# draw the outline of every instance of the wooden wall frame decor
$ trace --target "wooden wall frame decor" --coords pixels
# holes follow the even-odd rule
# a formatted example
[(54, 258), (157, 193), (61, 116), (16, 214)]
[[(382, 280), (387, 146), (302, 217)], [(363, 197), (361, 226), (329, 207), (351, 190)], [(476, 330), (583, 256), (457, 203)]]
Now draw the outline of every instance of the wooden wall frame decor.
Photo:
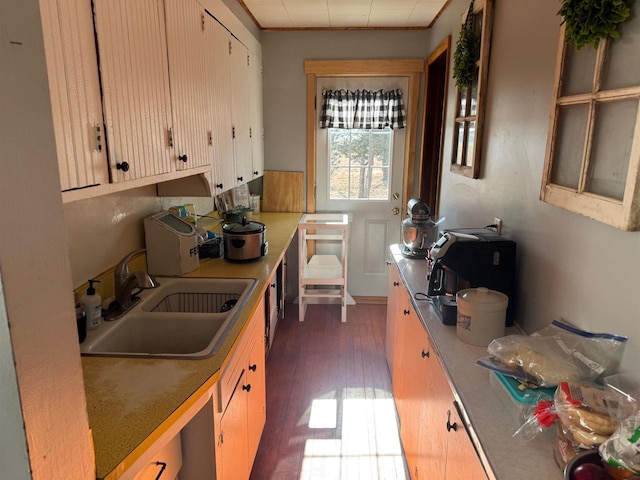
[[(480, 57), (476, 64), (476, 68), (472, 85), (467, 88), (457, 88), (451, 164), (451, 171), (475, 179), (479, 178), (482, 156), (485, 109), (493, 16), (493, 0), (474, 0), (473, 13), (473, 28), (481, 33)], [(467, 15), (466, 11), (461, 24), (465, 24)]]
[(338, 61), (326, 60), (304, 61), (304, 71), (307, 77), (307, 153), (306, 176), (306, 213), (314, 213), (316, 208), (316, 129), (317, 121), (316, 88), (316, 78), (321, 77), (409, 77), (409, 91), (404, 101), (407, 117), (405, 158), (404, 158), (402, 203), (405, 204), (413, 194), (414, 186), (414, 171), (416, 152), (416, 141), (419, 99), (420, 77), (424, 69), (424, 59), (402, 59), (400, 60), (348, 60)]
[(574, 45), (566, 43), (564, 25), (561, 30), (545, 160), (540, 196), (542, 201), (588, 217), (622, 230), (640, 231), (640, 63), (635, 53), (640, 46), (636, 32), (640, 31), (640, 19), (636, 18), (622, 25), (622, 38), (626, 29), (632, 29), (635, 35), (630, 35), (619, 42), (614, 39), (601, 40), (596, 51), (590, 45), (577, 52)]

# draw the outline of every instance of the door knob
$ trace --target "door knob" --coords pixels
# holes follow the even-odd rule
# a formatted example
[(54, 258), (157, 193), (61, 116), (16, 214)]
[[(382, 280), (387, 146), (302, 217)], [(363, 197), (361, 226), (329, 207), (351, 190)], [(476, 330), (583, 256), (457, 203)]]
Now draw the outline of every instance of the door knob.
[(394, 207), (392, 210), (392, 214), (394, 215), (398, 215), (400, 213), (400, 209), (398, 207)]

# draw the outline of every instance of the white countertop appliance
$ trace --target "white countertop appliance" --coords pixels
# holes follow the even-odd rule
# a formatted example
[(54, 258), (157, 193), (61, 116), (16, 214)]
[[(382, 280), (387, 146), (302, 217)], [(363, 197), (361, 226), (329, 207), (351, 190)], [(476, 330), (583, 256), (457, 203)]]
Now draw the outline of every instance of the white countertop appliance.
[(177, 276), (185, 274), (195, 270), (199, 267), (199, 260), (196, 230), (194, 225), (178, 217), (167, 211), (164, 211), (144, 219), (147, 265), (148, 273), (152, 275)]

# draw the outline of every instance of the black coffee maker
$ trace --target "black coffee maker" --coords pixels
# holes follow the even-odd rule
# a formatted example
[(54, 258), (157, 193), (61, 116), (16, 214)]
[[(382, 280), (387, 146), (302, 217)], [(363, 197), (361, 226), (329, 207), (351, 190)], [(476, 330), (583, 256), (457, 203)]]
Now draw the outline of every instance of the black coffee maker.
[(511, 326), (514, 322), (517, 289), (515, 271), (516, 243), (487, 228), (478, 229), (468, 228), (444, 230), (438, 240), (429, 251), (427, 259), (430, 264), (428, 278), (428, 295), (433, 298), (436, 310), (443, 322), (448, 325), (456, 325), (456, 307), (455, 296), (458, 291), (469, 288), (484, 287), (504, 293), (509, 299), (506, 315), (506, 325)]

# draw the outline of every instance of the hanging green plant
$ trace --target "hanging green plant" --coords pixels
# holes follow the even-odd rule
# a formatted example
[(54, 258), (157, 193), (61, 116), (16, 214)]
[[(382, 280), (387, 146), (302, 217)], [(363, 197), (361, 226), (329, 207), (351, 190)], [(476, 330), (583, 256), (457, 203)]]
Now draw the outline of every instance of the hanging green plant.
[(476, 63), (479, 59), (480, 55), (480, 51), (481, 37), (480, 33), (475, 31), (471, 28), (462, 28), (453, 57), (453, 74), (456, 84), (459, 89), (465, 89), (471, 86), (474, 76), (474, 72)]
[(618, 25), (626, 20), (630, 15), (630, 8), (625, 0), (564, 0), (558, 14), (562, 16), (565, 27), (565, 39), (567, 43), (574, 44), (578, 51), (588, 44), (597, 49), (600, 40), (607, 38), (619, 38)]

